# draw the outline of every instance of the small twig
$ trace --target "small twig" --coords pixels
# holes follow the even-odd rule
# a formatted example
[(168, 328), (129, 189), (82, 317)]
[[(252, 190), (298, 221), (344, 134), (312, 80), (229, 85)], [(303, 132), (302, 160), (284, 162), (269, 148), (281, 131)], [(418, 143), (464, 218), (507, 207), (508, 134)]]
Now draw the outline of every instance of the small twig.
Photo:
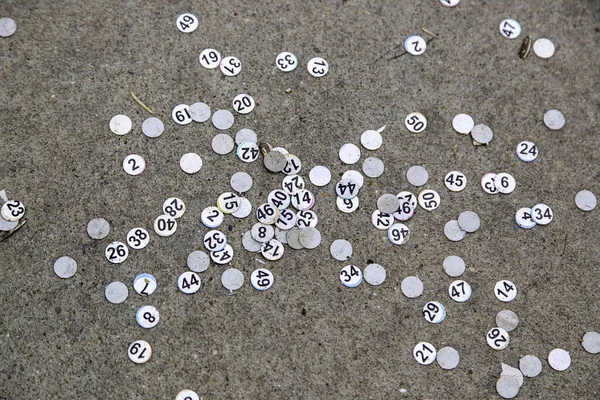
[(438, 38), (439, 37), (427, 29), (426, 28), (422, 28), (422, 31), (434, 37), (434, 38)]
[(567, 242), (568, 233), (566, 233), (565, 236), (563, 250), (560, 256), (562, 257), (565, 254)]
[(130, 93), (133, 100), (137, 102), (140, 106), (151, 114), (153, 114), (153, 111), (147, 106), (138, 98), (137, 99), (136, 95), (132, 92)]
[(17, 226), (13, 229), (9, 231), (0, 232), (0, 242), (4, 241), (23, 226), (26, 224), (27, 220), (28, 219), (22, 219)]
[(380, 133), (384, 131), (386, 127), (385, 125), (383, 126), (376, 131), (379, 133)]
[(531, 36), (526, 36), (523, 42), (519, 51), (519, 57), (523, 59), (523, 60), (526, 59), (530, 52), (531, 46)]

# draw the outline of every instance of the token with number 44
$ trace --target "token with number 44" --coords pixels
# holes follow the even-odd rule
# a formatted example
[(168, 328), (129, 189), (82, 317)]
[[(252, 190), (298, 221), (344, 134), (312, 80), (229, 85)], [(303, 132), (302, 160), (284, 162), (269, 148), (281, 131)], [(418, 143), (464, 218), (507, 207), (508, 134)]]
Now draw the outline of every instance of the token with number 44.
[(155, 307), (151, 306), (143, 306), (138, 309), (136, 316), (136, 320), (139, 325), (143, 328), (147, 329), (152, 328), (158, 324), (159, 320), (159, 311)]
[(178, 286), (181, 292), (187, 294), (191, 294), (196, 293), (199, 289), (201, 285), (201, 281), (199, 276), (194, 272), (190, 271), (186, 271), (179, 276), (178, 281)]

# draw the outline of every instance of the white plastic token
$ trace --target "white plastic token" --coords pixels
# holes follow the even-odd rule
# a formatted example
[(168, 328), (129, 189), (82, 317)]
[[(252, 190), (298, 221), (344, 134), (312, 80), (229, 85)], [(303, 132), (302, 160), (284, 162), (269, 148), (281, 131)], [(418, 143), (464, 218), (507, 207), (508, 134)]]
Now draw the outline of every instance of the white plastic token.
[(241, 203), (240, 197), (234, 193), (230, 192), (225, 192), (220, 195), (217, 200), (217, 208), (225, 214), (230, 214), (235, 212), (240, 207)]
[(457, 220), (450, 220), (445, 224), (444, 229), (444, 233), (448, 240), (453, 242), (457, 242), (463, 240), (466, 235), (466, 231), (462, 230)]
[(538, 148), (533, 142), (527, 141), (521, 141), (517, 146), (516, 153), (519, 159), (525, 162), (532, 162), (537, 158), (539, 153)]
[(595, 195), (591, 191), (587, 190), (582, 190), (576, 194), (575, 199), (575, 203), (578, 208), (583, 211), (590, 211), (596, 208), (597, 204), (597, 199)]
[(296, 69), (298, 65), (298, 60), (296, 56), (292, 53), (288, 52), (282, 52), (277, 55), (276, 60), (276, 65), (279, 70), (285, 72), (290, 72)]
[(378, 210), (391, 215), (392, 214), (397, 211), (400, 205), (400, 202), (396, 195), (391, 194), (387, 193), (389, 194), (384, 194), (379, 197), (377, 201), (377, 206)]
[(117, 304), (123, 303), (128, 297), (128, 289), (126, 285), (121, 282), (117, 281), (111, 283), (106, 286), (105, 291), (105, 297), (110, 303)]
[(524, 378), (522, 372), (517, 368), (512, 367), (509, 365), (503, 363), (501, 364), (502, 368), (501, 377), (504, 376), (509, 376), (513, 377), (517, 380), (518, 384), (519, 387), (523, 385), (524, 381)]
[(228, 56), (223, 58), (219, 66), (221, 70), (225, 75), (230, 77), (238, 75), (242, 69), (242, 65), (241, 61), (237, 58), (233, 56)]
[(192, 119), (189, 110), (190, 106), (185, 104), (180, 104), (175, 106), (172, 110), (172, 118), (174, 122), (180, 125), (186, 125), (192, 122)]
[[(460, 3), (460, 0), (440, 0), (441, 4), (447, 7), (454, 7)], [(448, 368), (443, 368), (446, 369)]]
[(412, 166), (407, 170), (406, 177), (410, 184), (417, 187), (422, 186), (426, 184), (429, 178), (428, 171), (424, 167), (420, 166)]
[(481, 223), (478, 214), (472, 211), (465, 211), (460, 213), (457, 221), (460, 228), (464, 231), (469, 233), (473, 233), (479, 229)]
[(384, 166), (383, 161), (378, 158), (374, 157), (368, 157), (363, 161), (362, 168), (363, 173), (367, 176), (371, 178), (377, 178), (381, 176), (384, 172)]
[(265, 168), (272, 172), (281, 172), (287, 163), (287, 159), (285, 158), (285, 154), (276, 150), (272, 150), (266, 154), (263, 159), (263, 163)]
[(501, 173), (497, 174), (494, 182), (497, 190), (501, 193), (506, 194), (512, 193), (516, 186), (516, 182), (513, 176), (507, 173)]
[(432, 211), (437, 208), (440, 204), (440, 198), (439, 194), (435, 191), (430, 189), (427, 189), (420, 192), (418, 196), (418, 202), (421, 207), (422, 208), (428, 211)]
[(411, 298), (415, 298), (420, 296), (423, 292), (423, 283), (418, 277), (414, 276), (409, 276), (404, 278), (401, 284), (401, 288), (402, 292), (406, 297)]
[(187, 258), (187, 265), (190, 270), (194, 272), (203, 272), (207, 270), (209, 266), (210, 262), (210, 258), (204, 251), (195, 250), (190, 253)]
[(279, 228), (276, 227), (275, 230), (275, 238), (283, 244), (287, 244), (287, 230), (283, 230)]
[(394, 213), (394, 217), (398, 220), (403, 221), (409, 220), (413, 215), (418, 203), (417, 196), (407, 191), (403, 191), (397, 194), (397, 198), (399, 199), (399, 206), (398, 211)]
[(351, 199), (345, 199), (341, 197), (338, 196), (336, 200), (336, 205), (339, 210), (345, 213), (351, 213), (357, 210), (359, 206), (359, 198), (355, 197)]
[(266, 243), (274, 237), (274, 230), (273, 226), (260, 223), (255, 223), (251, 229), (252, 238), (256, 241), (260, 243)]
[(253, 162), (257, 160), (260, 153), (258, 146), (255, 142), (246, 141), (239, 144), (236, 153), (238, 158), (242, 161), (246, 163)]
[(424, 365), (428, 365), (434, 362), (436, 358), (437, 354), (435, 347), (431, 344), (427, 342), (419, 342), (413, 349), (412, 353), (414, 358), (419, 364)]
[(229, 135), (224, 133), (220, 133), (213, 137), (211, 144), (212, 148), (214, 152), (220, 155), (225, 155), (231, 152), (234, 148), (234, 141)]
[(252, 212), (252, 206), (250, 202), (247, 198), (243, 197), (240, 197), (240, 207), (234, 212), (231, 214), (236, 218), (245, 218), (251, 214)]
[(261, 253), (265, 259), (271, 261), (275, 261), (280, 259), (283, 255), (284, 251), (284, 247), (282, 243), (276, 239), (272, 239), (262, 245), (261, 249)]
[(506, 348), (509, 344), (510, 339), (509, 335), (507, 331), (498, 327), (496, 327), (489, 330), (486, 336), (486, 339), (489, 346), (495, 350), (502, 350)]
[(446, 274), (451, 277), (459, 277), (464, 273), (466, 268), (464, 260), (460, 257), (452, 255), (445, 258), (443, 262), (443, 268)]
[(533, 50), (536, 55), (541, 58), (547, 59), (553, 56), (555, 52), (555, 47), (552, 41), (546, 38), (540, 38), (535, 41), (533, 45)]
[(537, 224), (542, 225), (547, 225), (551, 222), (553, 218), (553, 214), (551, 208), (541, 202), (540, 204), (534, 205), (531, 210), (532, 212), (532, 218)]
[(329, 66), (328, 62), (324, 59), (320, 57), (314, 57), (308, 61), (307, 66), (308, 73), (317, 78), (325, 76), (328, 72)]
[(372, 214), (371, 219), (372, 223), (377, 229), (382, 230), (387, 230), (394, 224), (394, 219), (393, 215), (382, 212), (379, 210), (375, 210)]
[(241, 114), (247, 114), (254, 110), (255, 105), (255, 101), (251, 95), (242, 93), (236, 96), (233, 100), (233, 107), (235, 111)]
[(364, 271), (363, 276), (365, 281), (369, 284), (373, 286), (377, 286), (382, 284), (386, 279), (386, 271), (384, 267), (378, 264), (371, 263), (373, 264), (368, 264)]
[(224, 219), (224, 215), (217, 207), (213, 206), (209, 206), (204, 209), (201, 214), (200, 218), (202, 223), (207, 227), (212, 228), (216, 228), (222, 224)]
[(199, 55), (199, 62), (204, 68), (211, 69), (217, 68), (220, 64), (221, 60), (221, 54), (216, 50), (211, 48), (207, 48), (202, 51)]
[(3, 219), (7, 221), (18, 221), (24, 216), (25, 212), (25, 207), (21, 201), (15, 200), (9, 200), (4, 203), (0, 209), (0, 213)]
[(453, 127), (456, 132), (463, 134), (469, 134), (472, 130), (474, 126), (474, 120), (470, 115), (466, 114), (457, 114), (453, 119)]
[(289, 154), (289, 153), (285, 148), (281, 147), (274, 147), (272, 150), (280, 153), (284, 155)]
[(157, 287), (157, 283), (155, 278), (150, 274), (144, 273), (138, 275), (134, 278), (133, 285), (134, 290), (139, 294), (143, 296), (147, 296), (151, 294), (155, 291)]
[(257, 220), (261, 223), (268, 225), (274, 224), (277, 220), (279, 216), (279, 209), (270, 203), (263, 203), (257, 208), (256, 213)]
[(519, 392), (520, 388), (519, 382), (515, 376), (511, 375), (507, 375), (505, 374), (500, 377), (496, 383), (496, 390), (500, 396), (506, 399), (511, 399), (517, 396)]
[(150, 117), (145, 120), (142, 124), (141, 128), (144, 135), (150, 138), (156, 138), (160, 136), (164, 131), (164, 126), (163, 122), (159, 119), (155, 117)]
[(180, 168), (185, 172), (189, 174), (193, 174), (198, 172), (202, 167), (203, 163), (201, 158), (198, 154), (194, 153), (185, 153), (180, 159)]
[(124, 115), (116, 115), (111, 118), (109, 125), (112, 132), (117, 135), (124, 135), (130, 132), (132, 128), (132, 121), (128, 116)]
[(447, 188), (451, 191), (458, 192), (464, 190), (466, 186), (467, 182), (466, 176), (462, 172), (458, 171), (451, 171), (444, 177), (444, 182)]
[[(228, 130), (233, 124), (235, 119), (233, 114), (228, 110), (218, 110), (212, 114), (212, 122), (214, 127), (220, 130)], [(231, 142), (233, 144), (233, 140), (230, 136)], [(227, 153), (233, 149), (233, 145), (232, 147)], [(218, 153), (221, 154), (227, 154), (225, 153)], [(213, 147), (214, 150), (214, 144)]]
[(362, 174), (358, 171), (354, 170), (349, 170), (345, 172), (344, 172), (342, 176), (342, 180), (345, 179), (349, 179), (354, 181), (358, 186), (359, 191), (363, 186), (364, 184), (364, 178)]
[(509, 332), (513, 331), (517, 327), (519, 322), (518, 317), (513, 311), (507, 310), (503, 310), (498, 312), (496, 316), (496, 322), (497, 326)]
[(561, 111), (555, 109), (551, 109), (544, 114), (544, 123), (549, 129), (554, 130), (558, 130), (563, 127), (565, 123), (565, 118)]
[(77, 265), (76, 261), (72, 258), (67, 256), (64, 256), (57, 259), (54, 264), (54, 271), (57, 276), (61, 278), (66, 279), (70, 278), (75, 275), (77, 269)]
[(7, 232), (5, 231), (10, 231), (17, 227), (19, 223), (18, 221), (7, 221), (7, 220), (0, 216), (0, 231)]
[(287, 153), (285, 156), (286, 160), (286, 164), (282, 171), (284, 174), (289, 175), (295, 176), (296, 175), (300, 172), (301, 168), (301, 161), (296, 155)]
[(240, 289), (243, 285), (244, 281), (244, 277), (242, 272), (237, 269), (233, 268), (229, 268), (222, 273), (221, 280), (222, 285), (232, 293), (234, 291)]
[(437, 352), (437, 358), (436, 356), (437, 361), (441, 368), (445, 370), (449, 370), (453, 369), (457, 367), (460, 361), (460, 357), (458, 351), (451, 347), (446, 346), (448, 347), (444, 347)]
[(288, 230), (296, 226), (297, 219), (297, 215), (292, 210), (288, 209), (280, 210), (280, 214), (275, 224), (279, 229), (284, 230)]
[(178, 287), (180, 291), (186, 294), (194, 294), (200, 289), (201, 285), (201, 281), (199, 276), (194, 272), (190, 271), (186, 271), (181, 274), (178, 278)]
[(214, 251), (210, 253), (211, 260), (217, 264), (222, 265), (229, 263), (233, 258), (234, 254), (233, 249), (230, 244), (226, 244), (224, 248), (223, 249), (218, 251)]
[(287, 244), (292, 248), (296, 250), (299, 250), (304, 248), (304, 246), (300, 243), (299, 238), (300, 232), (303, 231), (299, 228), (295, 227), (291, 229), (290, 229), (287, 234)]
[(301, 189), (291, 195), (291, 203), (293, 207), (300, 211), (307, 210), (311, 209), (315, 203), (315, 198), (313, 193), (306, 189)]
[(346, 164), (354, 164), (359, 161), (361, 153), (359, 147), (351, 143), (347, 143), (342, 146), (339, 151), (339, 157), (342, 162)]
[(146, 305), (139, 308), (136, 314), (136, 321), (140, 327), (148, 329), (152, 328), (158, 324), (159, 320), (159, 311), (155, 307)]
[(397, 245), (401, 245), (409, 241), (410, 236), (410, 232), (409, 228), (405, 225), (401, 223), (392, 224), (388, 230), (388, 238), (393, 244)]
[(339, 275), (341, 283), (346, 287), (353, 288), (359, 286), (362, 281), (363, 277), (362, 271), (354, 265), (350, 264), (342, 268)]
[(105, 251), (105, 255), (108, 261), (114, 264), (119, 264), (123, 262), (127, 259), (129, 252), (127, 247), (124, 243), (117, 241), (111, 243), (106, 247)]
[(481, 179), (481, 186), (484, 191), (489, 194), (497, 194), (499, 193), (496, 187), (495, 182), (497, 175), (498, 174), (492, 173), (486, 173)]
[(551, 351), (548, 356), (548, 362), (551, 367), (557, 371), (564, 371), (568, 369), (571, 363), (571, 358), (569, 352), (563, 349), (558, 348)]
[(299, 228), (316, 227), (319, 220), (317, 215), (314, 211), (310, 210), (305, 210), (303, 211), (299, 211), (296, 216), (297, 218), (296, 224)]
[(526, 355), (520, 359), (519, 364), (519, 368), (521, 372), (525, 377), (532, 378), (537, 377), (542, 371), (542, 365), (541, 360), (537, 357), (533, 355)]
[(198, 27), (198, 20), (196, 16), (188, 13), (185, 13), (178, 16), (176, 22), (178, 28), (181, 32), (186, 33), (191, 33), (195, 31)]
[(532, 212), (531, 208), (524, 207), (518, 210), (515, 215), (515, 220), (518, 226), (525, 229), (530, 229), (536, 226), (536, 222), (532, 219)]
[(420, 55), (424, 53), (426, 49), (427, 44), (425, 40), (421, 37), (416, 35), (413, 35), (405, 39), (404, 46), (405, 50), (410, 54), (415, 55)]
[(123, 161), (123, 168), (126, 173), (130, 175), (135, 176), (139, 175), (145, 170), (146, 166), (146, 162), (142, 156), (136, 154), (132, 154), (127, 156)]
[(175, 197), (171, 197), (166, 200), (163, 204), (163, 210), (164, 214), (171, 216), (173, 218), (180, 218), (185, 212), (185, 206), (184, 202), (180, 199)]
[(499, 29), (502, 36), (509, 39), (515, 39), (520, 36), (522, 30), (521, 26), (519, 22), (513, 19), (504, 19), (500, 24)]
[(263, 291), (270, 289), (273, 285), (274, 281), (274, 277), (272, 273), (267, 269), (263, 268), (260, 268), (253, 271), (250, 277), (251, 284), (256, 290)]
[(471, 137), (472, 135), (473, 140), (479, 144), (486, 144), (490, 143), (493, 138), (493, 131), (487, 125), (483, 124), (479, 124), (474, 126), (471, 132)]
[(446, 315), (445, 307), (440, 303), (436, 301), (427, 302), (423, 308), (423, 313), (425, 320), (431, 323), (436, 324), (440, 323), (445, 319)]
[(142, 364), (148, 361), (151, 357), (152, 353), (152, 349), (149, 343), (143, 340), (137, 340), (129, 345), (127, 353), (131, 361), (137, 364)]
[(596, 354), (600, 353), (600, 333), (592, 331), (585, 333), (582, 339), (582, 345), (587, 352), (591, 354)]
[(323, 166), (315, 166), (310, 170), (309, 174), (309, 178), (312, 184), (316, 186), (321, 187), (325, 186), (330, 183), (331, 179), (331, 172), (327, 167)]
[(415, 133), (419, 133), (426, 129), (427, 121), (426, 117), (422, 114), (418, 112), (409, 113), (405, 119), (405, 125), (407, 129), (411, 132)]
[(382, 135), (378, 131), (372, 130), (366, 130), (361, 135), (361, 142), (362, 146), (369, 150), (376, 150), (380, 148), (383, 142)]
[(250, 231), (246, 231), (243, 236), (242, 239), (242, 244), (245, 250), (255, 253), (260, 252), (260, 251), (262, 247), (262, 243), (255, 240), (252, 236), (252, 232)]
[(305, 181), (301, 176), (297, 175), (288, 175), (283, 179), (282, 183), (282, 187), (288, 194), (292, 195), (300, 190), (305, 189)]
[(154, 222), (154, 230), (159, 236), (166, 237), (173, 235), (177, 229), (177, 220), (169, 215), (164, 214), (156, 218)]
[(193, 121), (200, 123), (205, 122), (210, 118), (211, 112), (210, 107), (206, 104), (202, 102), (197, 102), (192, 104), (188, 110)]
[(352, 256), (353, 250), (351, 243), (346, 240), (342, 239), (336, 239), (330, 246), (330, 252), (333, 258), (339, 261), (345, 261)]
[(176, 397), (175, 400), (200, 400), (200, 399), (197, 393), (191, 390), (187, 389), (186, 389), (179, 392)]
[(300, 243), (304, 248), (309, 249), (313, 249), (319, 246), (321, 242), (321, 234), (319, 230), (313, 227), (308, 227), (306, 228), (300, 229), (300, 231), (298, 239)]
[(501, 301), (505, 302), (509, 302), (515, 299), (517, 295), (517, 289), (516, 285), (512, 282), (507, 280), (502, 280), (497, 282), (494, 288), (494, 293), (497, 298)]
[(238, 146), (239, 145), (245, 142), (250, 142), (257, 143), (257, 135), (253, 130), (246, 128), (241, 128), (236, 134), (235, 138), (235, 142)]
[(233, 190), (240, 193), (244, 193), (251, 189), (253, 183), (253, 179), (248, 173), (244, 172), (236, 172), (231, 176), (230, 180), (230, 184)]
[(456, 280), (450, 284), (448, 291), (449, 295), (454, 301), (459, 302), (466, 302), (471, 297), (472, 291), (471, 287), (466, 281), (462, 280)]
[(211, 230), (204, 235), (203, 242), (206, 248), (209, 252), (213, 252), (223, 250), (227, 243), (227, 239), (226, 235), (222, 232), (217, 230)]
[(13, 19), (6, 17), (2, 17), (4, 18), (0, 18), (0, 37), (8, 37), (13, 35), (16, 31), (17, 25), (16, 27), (16, 23)]
[(138, 250), (145, 248), (149, 243), (150, 239), (149, 234), (147, 230), (141, 227), (137, 227), (130, 230), (127, 235), (127, 244), (132, 248)]

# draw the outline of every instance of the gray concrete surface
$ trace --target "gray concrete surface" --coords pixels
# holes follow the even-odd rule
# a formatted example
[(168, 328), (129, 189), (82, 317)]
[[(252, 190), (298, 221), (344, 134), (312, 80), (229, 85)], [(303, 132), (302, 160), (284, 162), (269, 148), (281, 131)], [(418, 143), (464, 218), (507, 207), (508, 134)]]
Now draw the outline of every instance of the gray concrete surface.
[[(261, 398), (496, 399), (495, 386), (503, 362), (517, 367), (520, 357), (531, 353), (543, 360), (543, 374), (524, 383), (518, 399), (597, 399), (600, 357), (585, 353), (579, 342), (585, 331), (600, 330), (598, 210), (587, 214), (575, 208), (574, 195), (584, 187), (600, 195), (599, 177), (600, 1), (463, 1), (454, 10), (441, 6), (437, 0), (268, 2), (16, 1), (0, 2), (0, 16), (9, 16), (19, 24), (15, 36), (0, 40), (0, 186), (27, 205), (28, 225), (0, 245), (0, 399), (173, 399), (181, 389), (191, 388), (204, 398)], [(313, 165), (329, 165), (336, 180), (346, 168), (337, 159), (337, 149), (346, 142), (358, 143), (361, 132), (386, 125), (383, 148), (371, 153), (385, 161), (386, 171), (380, 179), (368, 180), (361, 194), (361, 208), (353, 215), (342, 215), (335, 207), (333, 183), (315, 190), (323, 244), (313, 251), (287, 249), (283, 260), (267, 264), (277, 278), (273, 289), (260, 293), (247, 284), (233, 296), (220, 286), (220, 274), (227, 266), (212, 267), (202, 275), (203, 288), (194, 296), (180, 294), (175, 279), (185, 268), (187, 254), (201, 246), (200, 212), (227, 189), (230, 175), (245, 170), (255, 178), (249, 197), (256, 206), (283, 177), (266, 172), (261, 163), (243, 164), (232, 154), (218, 157), (209, 147), (216, 130), (208, 124), (177, 127), (169, 116), (174, 104), (204, 101), (214, 108), (230, 108), (234, 95), (250, 92), (258, 103), (252, 114), (237, 117), (231, 135), (244, 126), (256, 130), (260, 140), (283, 146), (302, 157), (304, 177)], [(431, 176), (427, 186), (439, 191), (443, 204), (431, 214), (420, 210), (410, 222), (411, 242), (396, 248), (368, 222), (380, 194), (409, 189), (404, 172), (412, 165), (425, 165)], [(110, 265), (104, 257), (105, 246), (139, 224), (149, 229), (166, 197), (182, 197), (188, 208), (175, 235), (165, 239), (154, 235), (147, 249), (132, 252), (124, 265)], [(353, 262), (363, 268), (372, 260), (387, 267), (387, 281), (378, 287), (343, 288), (337, 274), (343, 264), (329, 256), (328, 245), (338, 237), (353, 242)], [(558, 47), (552, 59), (517, 58), (521, 40), (504, 40), (497, 31), (500, 20), (511, 17), (521, 21), (524, 36), (549, 37)], [(154, 273), (160, 287), (146, 300), (132, 292), (125, 304), (111, 305), (104, 298), (104, 285), (118, 279), (128, 284), (138, 272)], [(464, 257), (468, 268), (464, 277), (474, 288), (472, 299), (462, 305), (451, 301), (446, 292), (451, 279), (444, 274), (441, 261), (451, 253)], [(418, 341), (457, 348), (462, 363), (453, 371), (416, 364), (410, 353)], [(495, 314), (505, 307), (518, 313), (521, 322), (506, 350), (496, 352), (486, 345), (485, 334), (495, 323)], [(242, 59), (244, 71), (233, 79), (199, 67), (197, 53), (209, 46)], [(303, 67), (287, 75), (274, 68), (275, 55), (284, 50), (295, 52), (303, 65), (314, 55), (330, 61), (330, 73), (322, 79), (311, 78)], [(492, 145), (477, 148), (451, 128), (452, 117), (462, 111), (495, 130)], [(443, 237), (444, 224), (468, 208), (481, 215), (482, 229), (456, 244)], [(518, 228), (513, 219), (517, 208), (545, 201), (556, 213), (552, 224), (527, 231)], [(225, 219), (236, 254), (232, 264), (248, 275), (261, 264), (241, 247), (241, 235), (255, 221)], [(489, 196), (477, 185), (482, 174), (489, 172), (510, 172), (518, 182), (514, 194)], [(406, 55), (390, 61), (408, 35), (422, 34), (422, 26), (438, 34), (421, 57)], [(148, 114), (128, 97), (134, 91), (165, 124), (165, 133), (154, 141), (143, 136), (139, 127)], [(126, 355), (128, 342), (143, 338), (153, 345), (154, 355), (148, 364), (134, 365)], [(135, 311), (143, 304), (155, 305), (162, 313), (159, 326), (146, 331), (135, 324)], [(519, 295), (511, 305), (498, 302), (491, 291), (496, 281), (507, 278), (518, 284)], [(439, 327), (426, 323), (420, 310), (428, 300), (442, 301), (449, 315)], [(551, 370), (545, 358), (555, 346), (571, 351), (573, 366), (563, 373)], [(79, 267), (75, 277), (62, 281), (53, 273), (53, 261), (64, 254), (77, 259)], [(202, 155), (205, 165), (197, 175), (187, 176), (178, 167), (179, 156), (192, 150)], [(120, 162), (130, 153), (144, 154), (149, 167), (136, 178), (124, 174)], [(540, 146), (541, 156), (529, 165), (518, 160), (513, 149), (520, 140), (532, 140)], [(88, 220), (105, 217), (113, 227), (107, 239), (93, 242), (85, 233)], [(133, 118), (134, 132), (120, 138), (108, 131), (109, 118), (121, 112)], [(402, 278), (417, 274), (426, 285), (423, 297), (406, 299), (399, 290)], [(442, 184), (443, 175), (452, 170), (464, 171), (469, 181), (466, 191), (451, 194)], [(411, 111), (421, 111), (430, 121), (424, 134), (410, 134), (404, 126), (404, 117)], [(200, 17), (200, 28), (189, 36), (176, 30), (175, 18), (185, 11)], [(567, 121), (562, 131), (549, 131), (543, 124), (543, 113), (552, 108), (562, 109)]]

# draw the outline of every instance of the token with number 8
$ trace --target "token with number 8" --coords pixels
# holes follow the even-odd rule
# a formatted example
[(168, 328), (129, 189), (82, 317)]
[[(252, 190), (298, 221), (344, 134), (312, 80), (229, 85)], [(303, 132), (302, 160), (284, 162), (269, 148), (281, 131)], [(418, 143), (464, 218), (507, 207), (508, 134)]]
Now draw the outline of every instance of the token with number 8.
[(158, 324), (159, 320), (159, 311), (155, 307), (151, 306), (143, 306), (138, 309), (136, 316), (136, 320), (139, 325), (143, 328), (147, 329), (152, 328)]
[(274, 282), (274, 277), (272, 273), (267, 269), (263, 268), (260, 268), (253, 271), (251, 275), (250, 280), (252, 285), (256, 290), (263, 291), (267, 290), (271, 288)]

